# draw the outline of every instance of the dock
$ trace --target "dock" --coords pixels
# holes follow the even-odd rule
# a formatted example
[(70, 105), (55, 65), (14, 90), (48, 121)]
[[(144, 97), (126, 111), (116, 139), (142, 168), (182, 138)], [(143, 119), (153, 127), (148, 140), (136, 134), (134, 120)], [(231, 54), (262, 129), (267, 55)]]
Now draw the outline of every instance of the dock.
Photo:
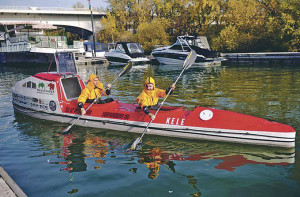
[(27, 197), (27, 196), (22, 190), (14, 181), (7, 173), (2, 167), (1, 165), (0, 168), (0, 197)]
[(274, 60), (293, 61), (300, 61), (300, 52), (261, 52), (257, 53), (221, 53), (221, 56), (225, 58), (229, 61), (270, 61)]
[(83, 54), (75, 53), (75, 60), (77, 64), (84, 65), (100, 64), (106, 63), (108, 61), (103, 57), (87, 58), (85, 58), (85, 56)]

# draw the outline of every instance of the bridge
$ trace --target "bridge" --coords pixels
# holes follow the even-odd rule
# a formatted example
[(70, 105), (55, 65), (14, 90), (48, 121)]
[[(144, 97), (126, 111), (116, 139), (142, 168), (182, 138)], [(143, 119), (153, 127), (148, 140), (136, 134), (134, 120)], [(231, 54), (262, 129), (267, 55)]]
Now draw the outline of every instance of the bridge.
[[(78, 9), (73, 8), (67, 9), (69, 8), (30, 7), (8, 7), (0, 6), (0, 24), (7, 25), (31, 25), (35, 28), (48, 29), (54, 29), (58, 27), (63, 27), (68, 32), (74, 33), (80, 36), (81, 38), (88, 39), (92, 35), (91, 12), (86, 8), (82, 8)], [(100, 23), (101, 18), (106, 16), (106, 12), (93, 11), (94, 25), (96, 31), (101, 29), (102, 27)]]

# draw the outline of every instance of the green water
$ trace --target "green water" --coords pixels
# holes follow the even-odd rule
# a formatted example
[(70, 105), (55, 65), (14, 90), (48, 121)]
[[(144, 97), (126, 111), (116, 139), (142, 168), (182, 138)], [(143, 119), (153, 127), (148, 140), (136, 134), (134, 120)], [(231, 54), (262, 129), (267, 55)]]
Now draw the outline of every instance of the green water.
[[(94, 129), (76, 126), (72, 128), (71, 134), (57, 137), (56, 132), (63, 130), (69, 125), (31, 118), (14, 112), (10, 88), (19, 80), (38, 72), (47, 70), (47, 68), (24, 67), (20, 66), (0, 66), (0, 163), (3, 167), (28, 196), (183, 196), (300, 196), (300, 148), (299, 132), (296, 137), (296, 148), (290, 149), (215, 142), (186, 140), (146, 135), (143, 140), (143, 147), (140, 151), (127, 152), (128, 145), (140, 135), (116, 131)], [(234, 111), (267, 119), (290, 125), (299, 131), (300, 127), (300, 64), (271, 63), (259, 64), (233, 64), (228, 62), (220, 67), (191, 68), (185, 72), (183, 76), (176, 86), (176, 90), (168, 99), (166, 104), (174, 106), (185, 105), (189, 110), (196, 106), (204, 106)], [(144, 78), (148, 76), (154, 76), (158, 87), (165, 88), (175, 80), (180, 71), (181, 67), (163, 66), (152, 66), (146, 65), (134, 68), (113, 86), (112, 97), (123, 102), (134, 103), (136, 98), (143, 87)], [(78, 66), (79, 73), (86, 81), (90, 73), (96, 73), (101, 76), (101, 81), (106, 84), (114, 79), (123, 67), (108, 67), (101, 64), (91, 66)]]

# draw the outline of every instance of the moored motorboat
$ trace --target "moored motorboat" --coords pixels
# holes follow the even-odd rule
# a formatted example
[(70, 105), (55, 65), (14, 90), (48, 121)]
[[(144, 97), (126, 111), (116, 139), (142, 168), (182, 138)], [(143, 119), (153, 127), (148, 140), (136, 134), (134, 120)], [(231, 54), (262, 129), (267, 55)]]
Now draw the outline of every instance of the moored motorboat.
[(130, 42), (117, 42), (116, 44), (112, 44), (112, 48), (108, 50), (110, 51), (105, 52), (105, 57), (109, 62), (112, 65), (124, 65), (128, 63), (130, 61), (135, 65), (146, 64), (150, 63), (150, 60), (145, 56), (144, 52), (141, 47), (138, 43)]
[(169, 46), (160, 47), (153, 50), (152, 54), (159, 63), (163, 65), (182, 65), (187, 56), (191, 50), (195, 50), (197, 54), (197, 58), (195, 61), (194, 65), (199, 66), (217, 65), (221, 65), (221, 62), (227, 60), (224, 58), (219, 56), (217, 52), (211, 51), (206, 37), (202, 36), (194, 37), (196, 36), (178, 36), (176, 41), (173, 45)]
[(104, 44), (102, 43), (98, 43), (98, 42), (94, 44), (93, 42), (84, 42), (83, 45), (84, 43), (85, 54), (85, 58), (93, 58), (93, 50), (95, 50), (95, 55), (94, 53), (95, 58), (100, 58), (105, 59), (105, 55)]
[[(163, 107), (149, 128), (148, 134), (167, 136), (182, 138), (231, 142), (284, 147), (295, 147), (295, 130), (290, 126), (243, 114), (223, 110), (197, 106), (192, 111), (184, 109), (184, 107)], [(37, 118), (67, 123), (71, 123), (81, 115), (77, 106), (77, 99), (84, 87), (83, 80), (78, 76), (73, 54), (71, 53), (55, 53), (56, 58), (57, 72), (40, 73), (17, 82), (12, 88), (13, 104), (15, 110), (27, 115)], [(148, 123), (150, 119), (137, 104), (122, 103), (117, 101), (104, 104), (94, 104), (81, 119), (76, 122), (77, 125), (130, 132), (141, 133)], [(86, 103), (85, 109), (91, 104)]]

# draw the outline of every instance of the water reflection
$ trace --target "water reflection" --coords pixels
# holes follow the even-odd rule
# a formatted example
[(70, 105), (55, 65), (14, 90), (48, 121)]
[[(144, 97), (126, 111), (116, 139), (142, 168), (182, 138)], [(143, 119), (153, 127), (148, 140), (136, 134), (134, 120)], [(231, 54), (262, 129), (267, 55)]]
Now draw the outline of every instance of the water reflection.
[[(105, 159), (106, 155), (108, 152), (109, 147), (109, 143), (100, 136), (94, 136), (90, 134), (87, 134), (84, 144), (85, 146), (84, 151), (85, 157), (94, 158), (96, 163), (101, 164), (105, 164), (106, 160)], [(97, 169), (100, 169), (100, 165), (94, 167), (95, 171)]]
[[(179, 140), (174, 141), (169, 141), (169, 143), (163, 144), (159, 146), (165, 147), (165, 151), (161, 148), (156, 147), (150, 148), (148, 147), (145, 152), (141, 153), (140, 156), (145, 159), (138, 160), (141, 161), (145, 161), (145, 165), (148, 161), (152, 161), (149, 166), (155, 166), (156, 171), (155, 172), (158, 176), (159, 165), (163, 165), (169, 163), (171, 160), (173, 164), (168, 167), (174, 172), (176, 171), (174, 166), (175, 166), (176, 161), (199, 161), (203, 160), (205, 161), (212, 160), (217, 160), (221, 161), (216, 165), (215, 164), (215, 169), (224, 170), (231, 172), (233, 172), (239, 167), (250, 164), (262, 164), (270, 166), (274, 166), (279, 165), (286, 166), (295, 162), (295, 148), (286, 149), (267, 147), (261, 147), (246, 145), (232, 145), (221, 143), (214, 143), (192, 142), (188, 144), (186, 142)], [(181, 146), (184, 150), (179, 150)]]

